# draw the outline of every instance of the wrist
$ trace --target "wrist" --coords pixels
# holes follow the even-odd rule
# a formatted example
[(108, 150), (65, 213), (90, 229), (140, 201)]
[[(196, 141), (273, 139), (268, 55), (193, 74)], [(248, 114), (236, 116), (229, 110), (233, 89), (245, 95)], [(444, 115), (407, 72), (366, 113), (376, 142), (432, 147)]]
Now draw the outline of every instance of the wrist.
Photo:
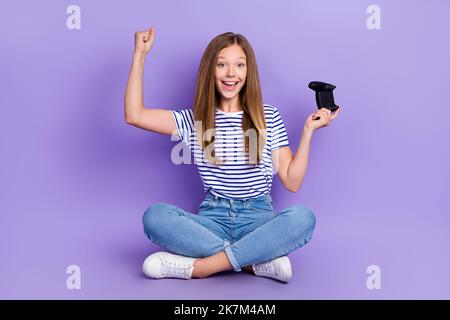
[(144, 61), (146, 57), (146, 54), (142, 52), (134, 52), (133, 55), (133, 60), (135, 60)]
[(314, 130), (306, 127), (304, 127), (303, 130), (303, 135), (308, 137), (312, 137), (312, 136), (314, 132)]

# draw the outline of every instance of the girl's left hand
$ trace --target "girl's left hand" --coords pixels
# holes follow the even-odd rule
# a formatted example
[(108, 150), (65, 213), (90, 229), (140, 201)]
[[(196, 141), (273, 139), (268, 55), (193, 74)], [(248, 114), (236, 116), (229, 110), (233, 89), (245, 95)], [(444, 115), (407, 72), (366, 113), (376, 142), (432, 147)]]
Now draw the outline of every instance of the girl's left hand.
[[(304, 129), (314, 131), (322, 127), (331, 125), (331, 121), (335, 119), (339, 114), (341, 108), (339, 107), (333, 114), (329, 109), (325, 108), (322, 108), (308, 116), (308, 117), (305, 123)], [(312, 120), (316, 118), (316, 117), (320, 117), (320, 119), (316, 120)]]

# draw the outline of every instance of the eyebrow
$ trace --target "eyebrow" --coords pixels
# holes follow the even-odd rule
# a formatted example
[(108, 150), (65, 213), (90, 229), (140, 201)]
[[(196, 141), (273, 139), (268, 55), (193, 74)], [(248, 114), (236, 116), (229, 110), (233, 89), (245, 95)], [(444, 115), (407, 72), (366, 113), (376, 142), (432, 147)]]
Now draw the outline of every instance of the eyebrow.
[[(218, 56), (218, 59), (225, 59), (226, 61), (226, 58), (222, 56)], [(247, 58), (243, 57), (239, 57), (238, 59), (237, 57), (237, 60), (242, 59), (246, 60), (245, 59)]]

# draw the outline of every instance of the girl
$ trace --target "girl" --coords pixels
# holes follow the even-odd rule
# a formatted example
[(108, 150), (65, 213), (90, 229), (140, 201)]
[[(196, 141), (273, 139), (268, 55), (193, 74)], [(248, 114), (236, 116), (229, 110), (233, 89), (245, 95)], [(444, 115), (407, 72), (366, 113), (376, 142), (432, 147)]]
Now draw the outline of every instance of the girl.
[(338, 116), (339, 109), (332, 114), (328, 109), (322, 108), (308, 116), (303, 128), (300, 145), (294, 157), (292, 153), (283, 121), (277, 107), (263, 103), (256, 61), (252, 47), (244, 36), (229, 32), (216, 36), (208, 45), (203, 55), (197, 76), (194, 109), (165, 110), (144, 108), (142, 90), (143, 70), (145, 59), (154, 42), (155, 31), (153, 27), (148, 30), (135, 33), (135, 48), (125, 95), (125, 117), (127, 123), (154, 132), (172, 135), (176, 140), (183, 141), (192, 152), (206, 192), (205, 200), (199, 205), (198, 215), (188, 212), (174, 205), (163, 203), (152, 204), (145, 212), (143, 218), (144, 231), (151, 241), (171, 252), (158, 252), (149, 256), (143, 263), (143, 271), (149, 278), (204, 278), (216, 273), (228, 270), (240, 271), (244, 270), (257, 276), (269, 277), (287, 283), (292, 277), (291, 265), (287, 254), (309, 242), (315, 226), (315, 216), (309, 208), (301, 205), (295, 205), (275, 214), (270, 193), (273, 174), (277, 173), (284, 187), (291, 192), (297, 192), (305, 175), (313, 132), (319, 128), (330, 125), (332, 120)]

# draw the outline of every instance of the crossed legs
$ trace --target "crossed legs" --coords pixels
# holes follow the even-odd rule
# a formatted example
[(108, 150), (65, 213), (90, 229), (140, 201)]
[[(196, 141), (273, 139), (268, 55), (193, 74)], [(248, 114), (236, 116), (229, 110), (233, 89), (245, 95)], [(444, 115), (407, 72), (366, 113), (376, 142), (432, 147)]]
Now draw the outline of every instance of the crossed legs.
[(306, 207), (298, 205), (287, 208), (267, 222), (247, 234), (237, 241), (231, 244), (226, 238), (224, 230), (208, 217), (189, 213), (171, 204), (158, 203), (148, 208), (145, 212), (143, 218), (144, 230), (151, 241), (175, 253), (185, 256), (196, 258), (193, 265), (194, 269), (192, 273), (192, 278), (204, 278), (216, 273), (229, 270), (252, 272), (251, 264), (264, 262), (286, 254), (304, 245), (310, 241), (315, 225), (315, 218), (313, 213)]

